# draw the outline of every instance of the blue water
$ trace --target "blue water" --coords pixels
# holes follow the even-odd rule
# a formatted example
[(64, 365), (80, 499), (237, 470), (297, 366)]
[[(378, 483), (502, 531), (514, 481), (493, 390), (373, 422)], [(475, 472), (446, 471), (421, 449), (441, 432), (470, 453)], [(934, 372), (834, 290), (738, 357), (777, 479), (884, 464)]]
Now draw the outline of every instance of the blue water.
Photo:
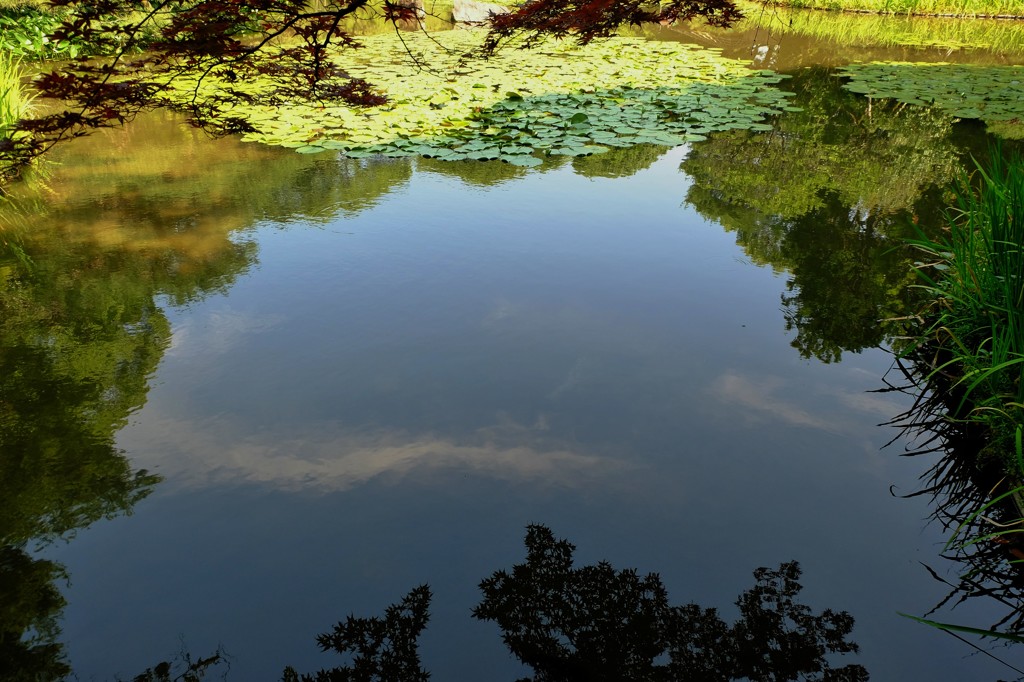
[(660, 572), (674, 602), (718, 606), (727, 617), (755, 568), (797, 559), (804, 569), (802, 600), (814, 607), (848, 610), (855, 618), (860, 662), (878, 679), (983, 680), (1008, 673), (951, 638), (897, 615), (925, 613), (945, 593), (918, 562), (939, 566), (940, 529), (926, 525), (927, 503), (894, 497), (889, 487), (910, 493), (925, 465), (879, 447), (895, 434), (878, 425), (907, 406), (897, 396), (874, 394), (892, 359), (880, 349), (847, 354), (837, 365), (804, 359), (791, 347), (780, 306), (788, 275), (752, 264), (733, 236), (683, 203), (690, 180), (678, 169), (688, 150), (679, 147), (630, 178), (585, 178), (567, 166), (484, 187), (419, 169), (372, 200), (331, 205), (311, 216), (300, 211), (232, 229), (231, 240), (253, 244), (257, 258), (227, 286), (184, 304), (158, 296), (173, 336), (150, 383), (148, 399), (116, 437), (133, 466), (159, 472), (165, 480), (127, 516), (101, 522), (43, 553), (64, 563), (70, 574), (62, 637), (80, 679), (130, 676), (185, 647), (197, 656), (222, 645), (231, 657), (230, 680), (277, 679), (286, 664), (307, 672), (339, 661), (318, 651), (313, 637), (348, 614), (375, 615), (419, 583), (430, 583), (436, 599), (420, 651), (436, 680), (510, 680), (525, 673), (501, 645), (497, 627), (470, 619), (480, 579), (522, 560), (524, 526), (542, 522), (578, 545), (578, 560)]

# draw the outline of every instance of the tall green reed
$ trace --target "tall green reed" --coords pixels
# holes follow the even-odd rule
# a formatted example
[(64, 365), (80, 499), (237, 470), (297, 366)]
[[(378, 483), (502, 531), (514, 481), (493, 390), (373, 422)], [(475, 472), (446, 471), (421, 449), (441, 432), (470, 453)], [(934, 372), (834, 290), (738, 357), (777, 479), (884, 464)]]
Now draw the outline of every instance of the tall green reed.
[(1024, 161), (1019, 154), (1005, 156), (996, 148), (987, 167), (977, 164), (974, 175), (962, 174), (955, 186), (956, 203), (948, 215), (948, 231), (939, 239), (913, 242), (930, 260), (916, 265), (925, 289), (934, 297), (934, 305), (925, 317), (932, 322), (925, 335), (925, 343), (938, 351), (933, 373), (942, 373), (953, 379), (953, 386), (961, 395), (959, 415), (988, 426), (991, 450), (1004, 454), (1007, 469), (1019, 477), (1024, 476), (1024, 461), (1015, 451), (1015, 439), (1024, 420)]
[(4, 52), (0, 52), (0, 169), (0, 198), (3, 198), (3, 185), (20, 175), (26, 164), (31, 162), (32, 157), (28, 152), (32, 144), (31, 133), (18, 129), (16, 124), (21, 120), (29, 117), (33, 104), (34, 96), (24, 82), (18, 58)]
[(20, 119), (27, 115), (31, 106), (32, 98), (22, 81), (22, 72), (19, 61), (7, 53), (0, 53), (0, 139), (9, 137), (13, 125)]

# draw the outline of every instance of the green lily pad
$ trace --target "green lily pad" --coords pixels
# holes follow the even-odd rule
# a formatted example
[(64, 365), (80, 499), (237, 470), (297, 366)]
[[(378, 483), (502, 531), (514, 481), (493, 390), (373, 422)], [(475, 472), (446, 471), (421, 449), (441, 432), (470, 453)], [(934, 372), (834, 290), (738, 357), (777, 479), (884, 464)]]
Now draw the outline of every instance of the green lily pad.
[(997, 122), (1024, 119), (1024, 66), (992, 66), (891, 62), (849, 65), (839, 70), (850, 80), (844, 86), (847, 90), (880, 99), (890, 99), (917, 106), (930, 106), (948, 113), (950, 117), (984, 120), (992, 132), (1009, 131), (1013, 129), (994, 126)]
[[(582, 156), (641, 143), (673, 146), (715, 130), (771, 127), (764, 120), (789, 108), (786, 93), (774, 87), (783, 77), (770, 71), (750, 72), (741, 62), (724, 58), (718, 52), (677, 43), (650, 42), (639, 38), (614, 38), (581, 47), (570, 41), (549, 40), (529, 51), (507, 50), (484, 62), (465, 58), (483, 38), (483, 31), (452, 31), (427, 36), (416, 34), (371, 36), (362, 39), (363, 48), (342, 50), (334, 58), (335, 65), (348, 74), (379, 84), (390, 103), (374, 109), (296, 102), (270, 106), (239, 104), (232, 113), (248, 120), (256, 130), (243, 139), (302, 149), (304, 153), (338, 149), (351, 158), (418, 155), (446, 159), (498, 159), (529, 168), (542, 162), (533, 153)], [(199, 84), (199, 97), (223, 98), (235, 86), (211, 76)], [(271, 92), (284, 85), (266, 76), (244, 85), (255, 93)], [(184, 103), (194, 93), (184, 89), (173, 92), (170, 99)], [(431, 63), (430, 73), (415, 68), (422, 63)]]
[(535, 167), (543, 164), (542, 160), (534, 156), (516, 155), (501, 155), (501, 160), (513, 165), (523, 167)]

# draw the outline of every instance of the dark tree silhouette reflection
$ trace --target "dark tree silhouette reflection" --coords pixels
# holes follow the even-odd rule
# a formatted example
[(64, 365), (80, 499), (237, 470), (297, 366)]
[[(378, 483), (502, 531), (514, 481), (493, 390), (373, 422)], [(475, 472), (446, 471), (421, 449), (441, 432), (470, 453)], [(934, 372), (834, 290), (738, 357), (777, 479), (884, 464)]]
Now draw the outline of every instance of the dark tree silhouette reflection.
[[(666, 589), (657, 574), (642, 576), (634, 569), (617, 570), (607, 562), (573, 568), (574, 544), (557, 538), (545, 525), (530, 525), (526, 533), (527, 562), (495, 573), (481, 582), (482, 600), (473, 611), (474, 618), (495, 622), (502, 630), (502, 639), (513, 655), (533, 670), (534, 675), (522, 682), (569, 682), (707, 680), (868, 680), (868, 672), (857, 663), (833, 668), (830, 656), (858, 652), (857, 644), (847, 640), (855, 622), (848, 613), (829, 610), (816, 614), (808, 606), (798, 603), (800, 568), (796, 562), (783, 563), (778, 569), (758, 568), (754, 573), (755, 585), (738, 597), (739, 619), (730, 626), (712, 609), (693, 604), (670, 606)], [(349, 663), (311, 675), (299, 675), (292, 668), (285, 669), (284, 682), (427, 680), (430, 675), (421, 668), (416, 639), (427, 623), (430, 592), (425, 585), (413, 589), (400, 603), (387, 608), (383, 618), (359, 618), (352, 616), (318, 638), (321, 648), (347, 656)]]
[(283, 682), (364, 682), (389, 680), (415, 682), (425, 682), (431, 675), (421, 667), (418, 651), (418, 638), (428, 622), (431, 593), (426, 584), (413, 589), (397, 604), (387, 607), (383, 617), (362, 618), (351, 615), (343, 622), (339, 622), (331, 632), (318, 635), (317, 642), (323, 651), (334, 651), (350, 657), (350, 663), (327, 670), (322, 670), (313, 675), (298, 675), (291, 667), (284, 669)]

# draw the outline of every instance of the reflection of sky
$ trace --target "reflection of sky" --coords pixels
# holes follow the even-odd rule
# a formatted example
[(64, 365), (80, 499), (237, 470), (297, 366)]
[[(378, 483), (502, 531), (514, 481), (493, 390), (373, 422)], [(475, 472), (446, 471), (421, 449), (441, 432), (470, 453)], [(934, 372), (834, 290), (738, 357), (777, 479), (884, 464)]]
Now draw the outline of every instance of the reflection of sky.
[[(778, 302), (785, 280), (745, 263), (731, 236), (680, 206), (685, 190), (678, 150), (629, 180), (588, 180), (566, 169), (467, 194), (455, 181), (433, 175), (414, 176), (407, 190), (356, 217), (319, 228), (257, 229), (261, 264), (222, 294), (169, 313), (175, 336), (143, 408), (118, 438), (135, 463), (164, 473), (167, 482), (130, 517), (100, 524), (57, 553), (75, 578), (65, 630), (73, 659), (86, 676), (136, 672), (173, 650), (181, 633), (195, 650), (222, 642), (235, 657), (232, 679), (272, 679), (286, 663), (307, 671), (334, 663), (315, 649), (312, 636), (350, 612), (375, 613), (422, 581), (430, 582), (438, 599), (422, 650), (437, 679), (514, 679), (516, 672), (492, 627), (469, 619), (479, 579), (520, 559), (523, 526), (540, 521), (577, 543), (581, 562), (602, 559), (663, 574), (674, 600), (728, 608), (756, 567), (796, 558), (804, 565), (808, 603), (854, 612), (864, 662), (878, 679), (962, 679), (982, 669), (928, 630), (899, 619), (894, 611), (924, 612), (940, 594), (916, 562), (933, 559), (935, 532), (921, 533), (922, 505), (889, 496), (890, 483), (911, 489), (920, 466), (876, 450), (891, 434), (874, 427), (897, 407), (863, 391), (878, 387), (888, 358), (871, 351), (831, 366), (801, 360), (789, 344)], [(109, 642), (116, 642), (125, 668), (111, 669)]]
[[(567, 446), (532, 444), (543, 425), (525, 427), (509, 424), (481, 430), (470, 442), (458, 442), (439, 436), (424, 435), (419, 437), (398, 433), (328, 435), (329, 426), (314, 425), (308, 437), (287, 439), (272, 433), (243, 434), (213, 420), (195, 422), (147, 419), (145, 442), (159, 445), (159, 458), (150, 463), (141, 458), (136, 463), (171, 478), (170, 483), (200, 486), (242, 482), (268, 484), (287, 490), (342, 491), (380, 476), (421, 477), (436, 469), (472, 473), (529, 484), (574, 486), (583, 485), (597, 475), (607, 476), (622, 470), (625, 464), (612, 459), (574, 452)], [(521, 436), (527, 443), (516, 441)]]

